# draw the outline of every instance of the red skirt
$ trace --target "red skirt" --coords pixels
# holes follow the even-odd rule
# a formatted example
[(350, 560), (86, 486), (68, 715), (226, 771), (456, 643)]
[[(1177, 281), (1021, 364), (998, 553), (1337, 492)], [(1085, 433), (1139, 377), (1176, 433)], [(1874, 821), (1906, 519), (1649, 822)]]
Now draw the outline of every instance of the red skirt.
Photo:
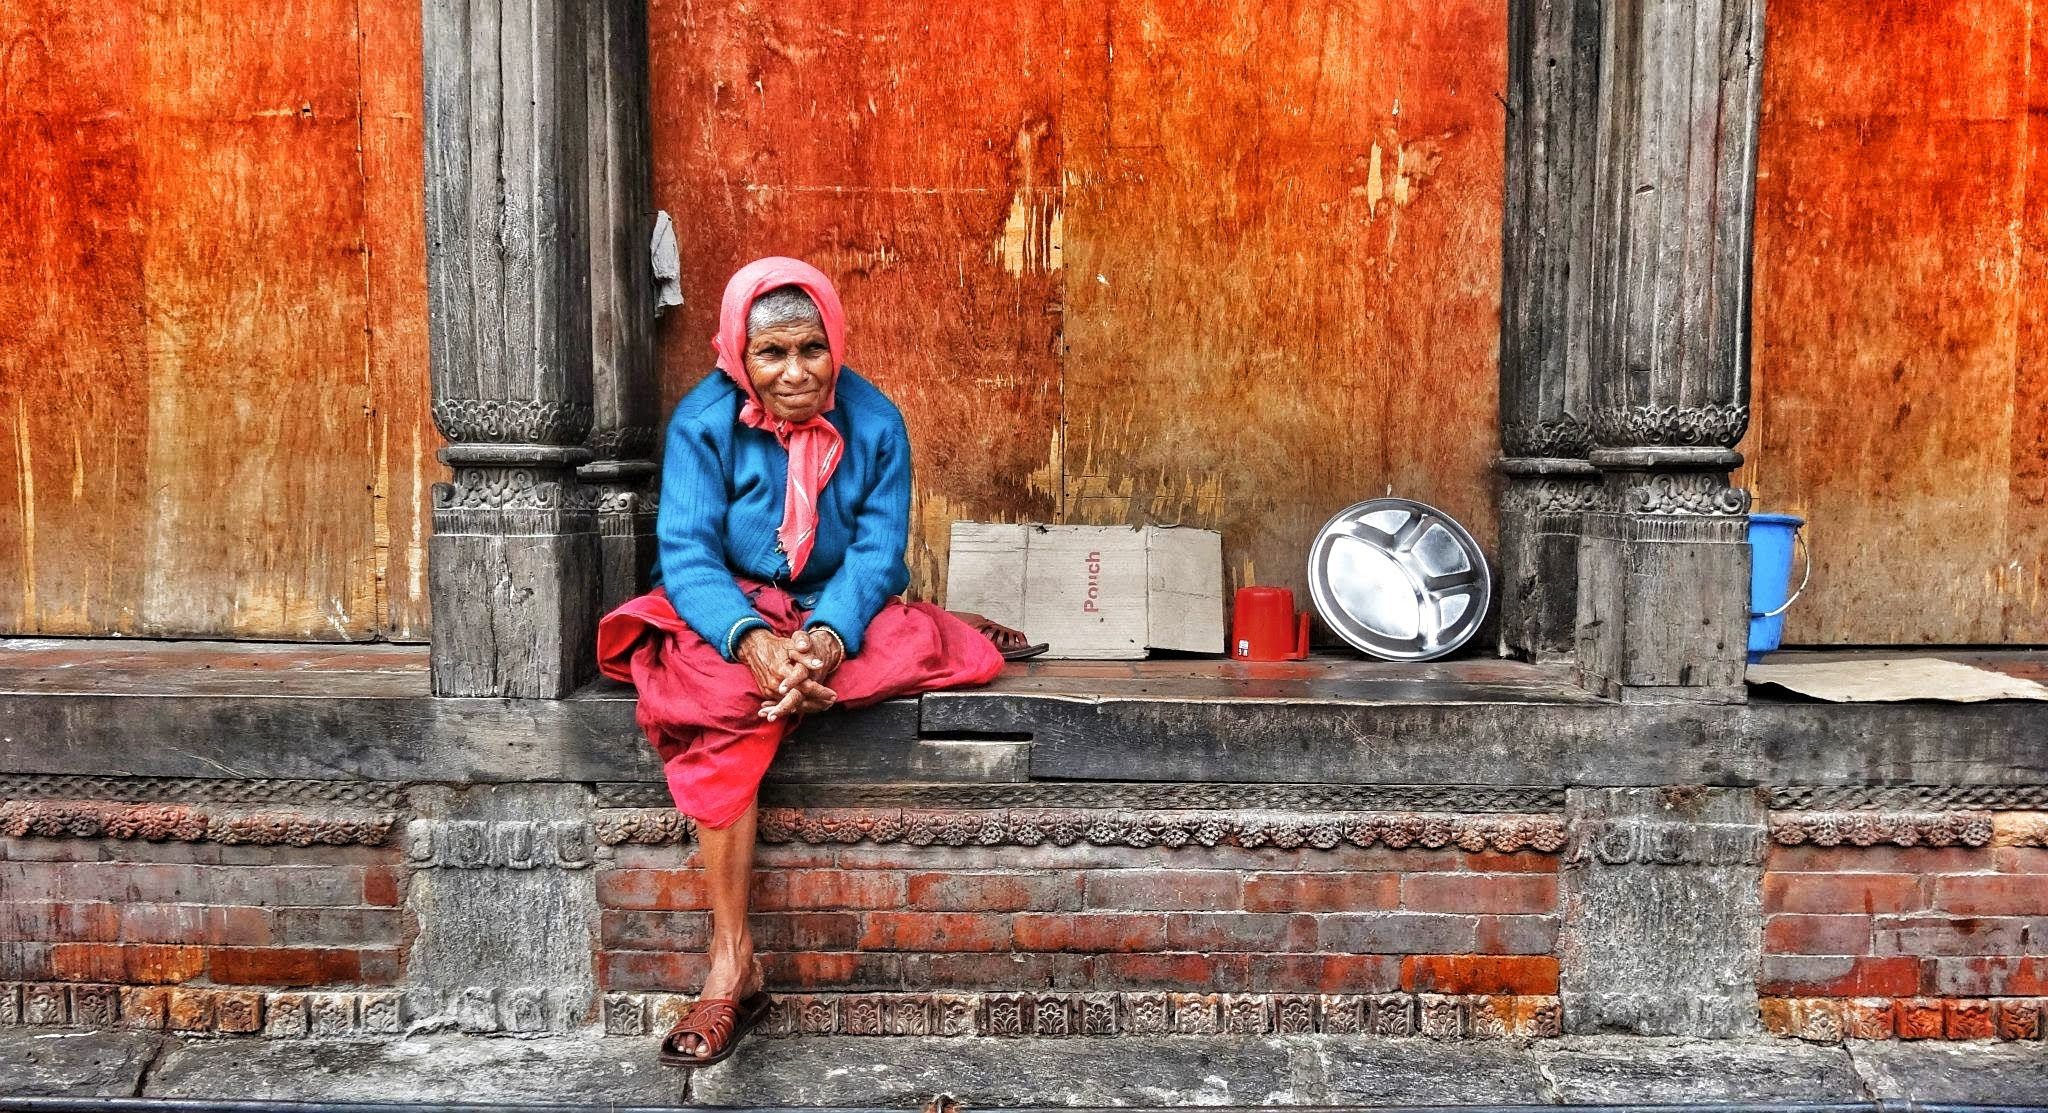
[[(678, 809), (706, 828), (722, 828), (737, 820), (755, 800), (761, 780), (781, 742), (796, 725), (796, 715), (770, 723), (757, 715), (764, 701), (747, 666), (727, 661), (677, 615), (662, 588), (623, 603), (601, 620), (598, 632), (598, 662), (605, 676), (634, 684), (638, 691), (637, 722), (664, 763), (666, 781)], [(869, 624), (861, 650), (823, 681), (839, 695), (838, 706), (856, 708), (924, 692), (987, 683), (1000, 672), (1004, 660), (989, 639), (936, 605), (893, 600)], [(737, 581), (759, 614), (778, 635), (789, 636), (809, 617), (786, 591), (742, 577)]]

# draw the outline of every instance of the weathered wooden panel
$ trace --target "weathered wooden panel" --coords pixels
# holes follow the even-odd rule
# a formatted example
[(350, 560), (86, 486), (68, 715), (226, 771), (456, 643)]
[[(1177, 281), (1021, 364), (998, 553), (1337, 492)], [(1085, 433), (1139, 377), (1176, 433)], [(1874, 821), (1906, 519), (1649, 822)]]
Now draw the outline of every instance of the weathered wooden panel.
[(373, 427), (375, 529), (379, 590), (379, 623), (385, 637), (413, 641), (427, 637), (426, 549), (431, 526), (431, 485), (447, 479), (449, 470), (433, 456), (442, 442), (430, 416), (421, 109), (421, 6), (418, 0), (361, 0), (364, 232), (367, 266), (369, 368)]
[[(402, 337), (423, 327), (423, 303), (400, 295), (372, 322), (372, 285), (418, 286), (418, 138), (362, 124), (364, 96), (380, 97), (385, 119), (416, 116), (418, 35), (391, 0), (376, 8), (376, 81), (363, 82), (357, 4), (331, 0), (76, 6), (35, 3), (0, 16), (8, 60), (0, 102), (0, 162), (28, 172), (0, 201), (0, 248), (13, 261), (0, 281), (5, 408), (11, 428), (4, 529), (20, 590), (0, 593), (0, 629), (53, 633), (126, 632), (328, 639), (365, 637), (386, 628), (377, 588), (387, 530), (375, 520), (394, 461), (378, 462), (379, 400), (424, 406), (424, 382)], [(403, 478), (430, 449), (406, 432), (395, 470)], [(400, 491), (398, 521), (417, 522), (417, 496)], [(368, 329), (382, 328), (395, 342), (379, 348)]]
[(2006, 547), (2008, 561), (2001, 570), (2001, 594), (2004, 607), (2003, 642), (2048, 643), (2048, 6), (2035, 4), (2031, 10), (2026, 89), (2025, 202), (2018, 230), (2020, 255), (2017, 361), (2013, 401)]
[(32, 0), (0, 8), (0, 42), (5, 44), (0, 86), (0, 269), (0, 427), (7, 435), (0, 457), (0, 551), (6, 586), (0, 593), (0, 629), (72, 634), (135, 629), (137, 599), (146, 556), (136, 537), (146, 495), (144, 456), (147, 387), (141, 241), (146, 228), (137, 207), (142, 162), (131, 105), (136, 45), (132, 13), (83, 8), (56, 0)]
[[(2028, 0), (1958, 4), (1833, 0), (1772, 0), (1758, 204), (1754, 369), (1758, 419), (1745, 446), (1760, 507), (1805, 514), (1815, 561), (1812, 588), (1789, 615), (1788, 642), (1991, 642), (2048, 638), (2041, 588), (2048, 508), (2042, 497), (2041, 364), (2036, 345), (2044, 270), (2025, 246), (2041, 244), (2041, 189), (2027, 190), (2029, 164), (2038, 183), (2041, 129), (2027, 127)], [(2015, 420), (2015, 369), (2022, 369), (2019, 420)]]
[(1077, 2), (1069, 25), (1096, 30), (1068, 51), (1066, 256), (1070, 272), (1066, 328), (1067, 518), (1087, 522), (1182, 522), (1223, 530), (1230, 582), (1303, 586), (1303, 555), (1314, 532), (1333, 510), (1388, 490), (1438, 503), (1491, 538), (1488, 464), (1494, 451), (1505, 12), (1501, 3), (1230, 4), (1222, 12), (1176, 4)]
[(1059, 492), (1060, 141), (1057, 123), (1062, 13), (1056, 3), (854, 6), (807, 0), (762, 7), (653, 0), (650, 9), (657, 203), (677, 219), (686, 303), (661, 328), (664, 410), (712, 366), (709, 344), (725, 279), (747, 260), (772, 253), (799, 256), (823, 268), (838, 284), (850, 317), (849, 363), (887, 390), (904, 410), (916, 446), (917, 506), (910, 556), (919, 591), (943, 583), (949, 522), (957, 518), (1046, 520), (1057, 513)]

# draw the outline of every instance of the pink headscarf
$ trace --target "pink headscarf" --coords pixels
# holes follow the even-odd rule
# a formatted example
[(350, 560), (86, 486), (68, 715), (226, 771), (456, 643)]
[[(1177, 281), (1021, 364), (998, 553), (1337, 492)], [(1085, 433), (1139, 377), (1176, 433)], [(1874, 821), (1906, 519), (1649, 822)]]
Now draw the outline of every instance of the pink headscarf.
[[(743, 425), (772, 432), (789, 455), (784, 517), (777, 533), (794, 577), (802, 571), (814, 546), (818, 522), (819, 496), (843, 455), (843, 437), (824, 417), (836, 402), (836, 376), (845, 359), (845, 314), (833, 285), (823, 273), (801, 260), (769, 256), (742, 267), (728, 282), (721, 305), (718, 330), (713, 342), (719, 366), (747, 395), (738, 418)], [(747, 316), (755, 299), (781, 285), (802, 288), (818, 308), (830, 350), (832, 370), (824, 386), (825, 396), (818, 415), (799, 424), (778, 420), (763, 405), (746, 372), (743, 356), (747, 343)]]

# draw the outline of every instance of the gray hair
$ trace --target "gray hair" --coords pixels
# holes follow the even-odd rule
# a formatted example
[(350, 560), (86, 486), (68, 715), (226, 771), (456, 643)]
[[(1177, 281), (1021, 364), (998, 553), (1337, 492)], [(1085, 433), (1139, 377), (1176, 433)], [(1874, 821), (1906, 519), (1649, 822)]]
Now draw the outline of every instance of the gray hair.
[(747, 333), (750, 338), (761, 330), (794, 324), (814, 324), (822, 327), (822, 315), (812, 299), (801, 287), (794, 285), (783, 285), (769, 290), (754, 300), (749, 309), (747, 319)]

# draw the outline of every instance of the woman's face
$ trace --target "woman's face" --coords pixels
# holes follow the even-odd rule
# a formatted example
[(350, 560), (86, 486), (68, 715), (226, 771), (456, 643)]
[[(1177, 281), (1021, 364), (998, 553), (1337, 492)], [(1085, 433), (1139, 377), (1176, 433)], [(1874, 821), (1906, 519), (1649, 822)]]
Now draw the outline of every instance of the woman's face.
[(814, 321), (789, 323), (762, 328), (750, 334), (744, 356), (745, 370), (763, 406), (778, 420), (800, 423), (818, 415), (826, 399), (826, 390), (833, 371), (831, 351), (822, 325)]

